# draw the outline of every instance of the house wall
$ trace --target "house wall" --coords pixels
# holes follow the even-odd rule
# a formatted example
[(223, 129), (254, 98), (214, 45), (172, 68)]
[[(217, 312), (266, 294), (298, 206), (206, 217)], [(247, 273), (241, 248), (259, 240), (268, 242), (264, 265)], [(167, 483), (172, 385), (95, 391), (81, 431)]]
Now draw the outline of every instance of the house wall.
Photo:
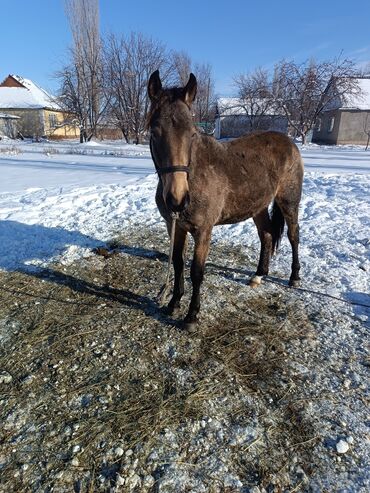
[(14, 115), (20, 117), (17, 123), (18, 130), (25, 137), (42, 137), (44, 133), (43, 109), (11, 109), (7, 108), (6, 113)]
[(215, 123), (215, 131), (214, 135), (216, 139), (220, 139), (221, 137), (221, 118), (218, 116), (216, 116)]
[(40, 109), (10, 109), (6, 108), (6, 113), (21, 117), (17, 122), (17, 127), (20, 133), (25, 137), (37, 138), (44, 137), (59, 139), (66, 138), (75, 138), (79, 136), (79, 131), (78, 126), (72, 125), (64, 125), (64, 122), (68, 120), (64, 113), (56, 111)]
[(5, 136), (11, 138), (15, 138), (17, 135), (18, 130), (17, 123), (20, 120), (11, 118), (1, 117), (0, 115), (0, 137)]
[(63, 138), (76, 138), (79, 134), (79, 130), (78, 126), (71, 124), (65, 126), (65, 122), (71, 121), (70, 117), (64, 113), (60, 111), (44, 110), (43, 116), (44, 120), (44, 135), (50, 138), (60, 139)]
[(268, 130), (272, 130), (287, 133), (288, 125), (287, 119), (283, 116), (261, 116), (251, 117), (243, 115), (235, 115), (231, 116), (216, 117), (216, 130), (215, 132), (216, 138), (236, 138), (249, 133), (252, 131), (261, 130), (263, 131)]
[[(319, 131), (317, 124), (314, 130), (313, 138), (313, 142), (328, 144), (348, 144), (365, 145), (367, 142), (367, 134), (365, 130), (367, 128), (370, 132), (370, 111), (360, 110), (337, 110), (333, 111), (328, 111), (322, 114), (320, 118), (321, 122)], [(333, 117), (335, 118), (334, 127), (332, 132), (329, 131), (330, 125), (330, 121)]]
[(365, 130), (370, 131), (370, 111), (350, 110), (343, 110), (341, 115), (341, 119), (338, 140), (338, 144), (349, 144), (366, 145), (368, 137)]
[[(319, 119), (316, 125), (313, 133), (312, 142), (330, 144), (338, 144), (338, 137), (341, 121), (341, 112), (338, 110), (333, 110), (331, 111), (327, 111), (321, 114)], [(333, 127), (331, 130), (332, 122), (333, 117), (334, 121)]]

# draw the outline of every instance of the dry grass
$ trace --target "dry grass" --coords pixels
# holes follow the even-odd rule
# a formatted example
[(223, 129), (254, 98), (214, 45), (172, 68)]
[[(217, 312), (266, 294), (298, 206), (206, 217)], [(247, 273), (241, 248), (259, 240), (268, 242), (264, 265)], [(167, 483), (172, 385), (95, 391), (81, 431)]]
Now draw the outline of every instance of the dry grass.
[[(179, 324), (158, 311), (154, 298), (163, 277), (165, 256), (146, 246), (144, 235), (112, 254), (103, 250), (89, 259), (68, 267), (57, 265), (38, 273), (3, 273), (0, 278), (0, 314), (4, 342), (0, 362), (0, 369), (8, 371), (13, 377), (13, 384), (1, 387), (1, 453), (3, 461), (0, 484), (4, 491), (71, 491), (106, 491), (114, 485), (117, 471), (125, 477), (125, 457), (116, 457), (114, 448), (132, 449), (137, 460), (136, 470), (141, 477), (151, 473), (156, 482), (146, 489), (142, 485), (134, 491), (155, 491), (169, 462), (187, 471), (198, 471), (211, 491), (236, 491), (210, 470), (211, 450), (191, 445), (202, 418), (212, 416), (226, 433), (223, 446), (228, 447), (225, 459), (228, 469), (248, 484), (275, 485), (275, 491), (300, 491), (301, 478), (291, 471), (292, 457), (308, 472), (313, 450), (317, 442), (317, 431), (305, 414), (303, 383), (293, 372), (291, 363), (300, 359), (300, 354), (291, 352), (292, 345), (312, 337), (312, 329), (303, 304), (286, 300), (280, 291), (259, 295), (228, 280), (218, 285), (219, 272), (213, 273), (211, 265), (205, 288), (206, 294), (198, 334), (182, 332)], [(163, 450), (164, 436), (169, 431), (175, 434), (181, 459), (170, 459), (171, 452), (151, 462), (148, 458), (155, 449)], [(252, 426), (257, 433), (250, 439), (229, 444), (234, 428)], [(216, 250), (213, 257), (222, 266), (225, 252)], [(71, 453), (74, 444), (82, 448), (77, 454)], [(78, 457), (78, 467), (71, 464), (72, 457)], [(113, 247), (123, 246), (121, 238)], [(233, 252), (237, 259), (241, 252)]]

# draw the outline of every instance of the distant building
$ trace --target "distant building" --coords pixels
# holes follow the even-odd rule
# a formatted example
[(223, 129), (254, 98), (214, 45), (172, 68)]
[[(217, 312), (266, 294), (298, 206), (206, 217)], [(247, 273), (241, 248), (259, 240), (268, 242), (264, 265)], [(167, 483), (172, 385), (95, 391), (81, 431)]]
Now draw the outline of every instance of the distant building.
[(315, 127), (312, 140), (317, 143), (332, 144), (367, 144), (368, 138), (370, 131), (370, 77), (366, 77), (357, 79), (360, 90), (360, 94), (351, 98), (349, 101), (345, 101), (340, 97), (335, 97), (329, 108), (320, 115)]
[(288, 129), (288, 121), (285, 115), (279, 109), (274, 108), (272, 104), (268, 105), (261, 100), (261, 104), (256, 103), (253, 108), (250, 103), (238, 98), (220, 98), (217, 102), (216, 110), (215, 131), (215, 136), (217, 139), (226, 138), (235, 138), (257, 130), (273, 130), (287, 133)]
[(17, 123), (19, 120), (21, 118), (17, 116), (4, 113), (0, 113), (0, 140), (4, 137), (13, 138), (11, 139), (16, 138), (18, 131)]
[(30, 80), (16, 75), (9, 75), (0, 85), (0, 112), (19, 117), (17, 124), (19, 134), (25, 137), (29, 137), (66, 138), (73, 138), (79, 135), (79, 129), (73, 122), (73, 118), (62, 111), (55, 99), (43, 89)]

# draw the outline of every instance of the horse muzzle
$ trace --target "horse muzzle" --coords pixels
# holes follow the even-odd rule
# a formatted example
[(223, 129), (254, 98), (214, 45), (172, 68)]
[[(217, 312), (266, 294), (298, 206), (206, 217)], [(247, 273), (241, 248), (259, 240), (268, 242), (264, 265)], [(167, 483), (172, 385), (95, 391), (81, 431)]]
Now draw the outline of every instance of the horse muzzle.
[(180, 201), (174, 198), (174, 196), (170, 193), (167, 194), (165, 202), (168, 209), (172, 212), (183, 212), (189, 205), (190, 201), (190, 197), (188, 191)]

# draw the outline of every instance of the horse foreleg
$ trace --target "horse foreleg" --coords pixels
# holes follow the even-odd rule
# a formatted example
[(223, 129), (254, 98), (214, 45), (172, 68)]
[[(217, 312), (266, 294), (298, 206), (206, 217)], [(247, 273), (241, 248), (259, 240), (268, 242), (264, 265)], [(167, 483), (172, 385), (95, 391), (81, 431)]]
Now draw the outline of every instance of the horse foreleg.
[(167, 310), (170, 315), (174, 314), (179, 309), (180, 305), (180, 301), (184, 293), (184, 266), (185, 246), (186, 242), (187, 232), (181, 229), (176, 225), (174, 245), (173, 256), (174, 276), (174, 286), (173, 295), (167, 307)]
[(191, 300), (189, 307), (188, 313), (184, 320), (184, 327), (188, 329), (192, 329), (195, 327), (197, 320), (197, 316), (200, 309), (200, 289), (204, 276), (205, 264), (209, 249), (211, 234), (211, 230), (207, 231), (203, 231), (194, 235), (195, 246), (194, 247), (194, 255), (191, 267), (191, 278), (193, 290)]
[(260, 285), (262, 281), (262, 277), (268, 275), (269, 269), (269, 265), (272, 252), (272, 226), (268, 211), (268, 209), (266, 208), (253, 218), (253, 219), (258, 230), (258, 234), (260, 239), (261, 245), (259, 261), (256, 273), (254, 275), (249, 282), (250, 287), (254, 288)]

